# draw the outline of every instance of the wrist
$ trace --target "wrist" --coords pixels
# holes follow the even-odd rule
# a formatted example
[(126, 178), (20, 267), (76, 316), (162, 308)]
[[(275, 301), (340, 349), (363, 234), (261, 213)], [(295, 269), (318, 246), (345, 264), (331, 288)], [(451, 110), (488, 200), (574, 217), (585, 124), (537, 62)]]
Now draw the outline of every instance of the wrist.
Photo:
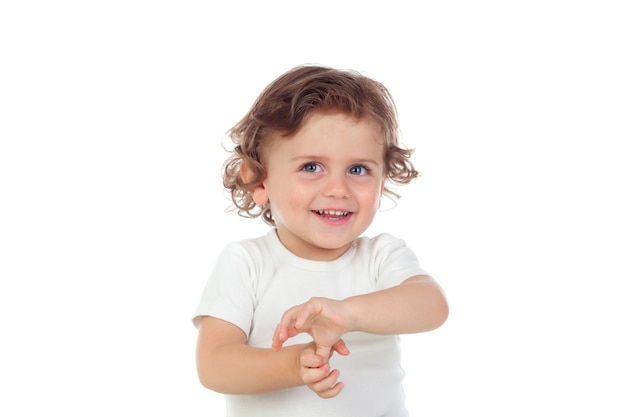
[(289, 380), (291, 380), (293, 386), (300, 386), (305, 385), (300, 371), (302, 366), (301, 359), (301, 354), (303, 350), (306, 346), (305, 344), (296, 344), (283, 347), (284, 348), (280, 351), (287, 356), (286, 362), (288, 365), (286, 371), (288, 375)]
[(358, 303), (358, 296), (354, 296), (345, 299), (341, 301), (345, 322), (345, 329), (344, 333), (358, 331), (359, 324), (358, 320), (359, 316), (356, 312), (357, 307)]

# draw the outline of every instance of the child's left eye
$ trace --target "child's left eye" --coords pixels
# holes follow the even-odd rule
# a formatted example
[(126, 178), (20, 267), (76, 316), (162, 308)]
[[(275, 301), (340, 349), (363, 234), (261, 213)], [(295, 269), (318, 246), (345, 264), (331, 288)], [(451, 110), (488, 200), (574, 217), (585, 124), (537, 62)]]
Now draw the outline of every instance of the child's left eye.
[(350, 174), (357, 175), (366, 175), (369, 173), (369, 169), (367, 167), (360, 165), (356, 165), (358, 166), (354, 166), (349, 169)]

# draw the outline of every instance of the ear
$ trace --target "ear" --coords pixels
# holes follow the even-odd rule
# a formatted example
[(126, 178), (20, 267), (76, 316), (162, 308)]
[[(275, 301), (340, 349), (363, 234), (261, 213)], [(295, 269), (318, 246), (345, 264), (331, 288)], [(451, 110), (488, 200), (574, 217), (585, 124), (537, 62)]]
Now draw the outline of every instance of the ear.
[(259, 205), (264, 205), (268, 203), (269, 202), (269, 198), (266, 192), (265, 188), (263, 184), (261, 184), (251, 191), (253, 198), (254, 202)]
[[(266, 192), (265, 187), (263, 183), (262, 183), (252, 188), (248, 191), (252, 194), (253, 200), (256, 204), (260, 205), (264, 205), (269, 202), (269, 198)], [(241, 163), (240, 168), (240, 175), (244, 183), (248, 183), (252, 182), (253, 178), (253, 173), (245, 163)]]

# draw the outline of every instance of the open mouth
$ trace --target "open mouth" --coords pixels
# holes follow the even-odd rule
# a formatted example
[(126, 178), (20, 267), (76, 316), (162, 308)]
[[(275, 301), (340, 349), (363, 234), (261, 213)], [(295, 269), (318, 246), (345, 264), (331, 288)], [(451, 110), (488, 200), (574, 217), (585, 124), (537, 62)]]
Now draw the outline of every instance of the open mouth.
[(352, 213), (347, 211), (331, 210), (313, 210), (313, 212), (319, 216), (323, 217), (330, 220), (339, 220), (345, 218), (351, 214)]

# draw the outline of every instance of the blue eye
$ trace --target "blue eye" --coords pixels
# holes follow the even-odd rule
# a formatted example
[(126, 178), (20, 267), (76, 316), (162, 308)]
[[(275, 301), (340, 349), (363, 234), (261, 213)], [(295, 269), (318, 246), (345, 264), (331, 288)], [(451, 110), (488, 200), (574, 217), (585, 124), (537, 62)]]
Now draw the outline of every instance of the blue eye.
[(320, 165), (316, 163), (308, 163), (304, 165), (303, 164), (302, 170), (305, 172), (311, 172), (311, 173), (315, 172), (319, 172), (321, 169)]
[(369, 169), (366, 167), (362, 165), (355, 165), (349, 169), (349, 173), (353, 175), (366, 175), (369, 173)]

